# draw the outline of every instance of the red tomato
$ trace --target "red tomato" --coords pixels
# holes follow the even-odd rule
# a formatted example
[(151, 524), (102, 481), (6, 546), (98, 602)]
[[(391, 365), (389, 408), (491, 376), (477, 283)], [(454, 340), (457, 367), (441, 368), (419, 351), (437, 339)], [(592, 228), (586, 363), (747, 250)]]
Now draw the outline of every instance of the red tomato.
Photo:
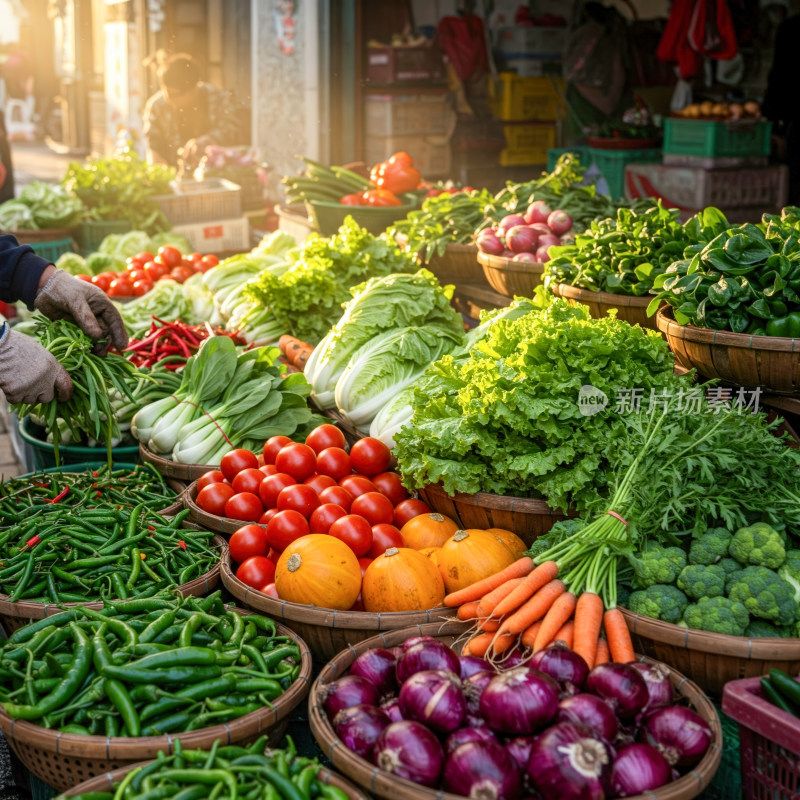
[(231, 482), (238, 472), (250, 468), (257, 469), (258, 465), (256, 455), (250, 451), (243, 449), (234, 449), (224, 454), (220, 464), (220, 469), (228, 480)]
[(132, 257), (134, 260), (143, 264), (153, 260), (154, 256), (153, 254), (147, 251), (143, 251), (136, 254)]
[(299, 511), (288, 509), (277, 513), (267, 524), (267, 535), (270, 546), (278, 550), (282, 551), (297, 539), (309, 533), (309, 526), (305, 517)]
[(224, 515), (226, 503), (235, 493), (232, 487), (225, 483), (213, 483), (199, 491), (196, 500), (198, 507), (210, 514), (220, 516)]
[(201, 253), (195, 252), (183, 257), (183, 261), (189, 266), (196, 270), (198, 265), (203, 257)]
[(126, 274), (123, 276), (119, 276), (112, 280), (107, 291), (108, 296), (113, 297), (129, 297), (133, 296), (133, 284)]
[(379, 474), (373, 477), (372, 481), (380, 493), (386, 496), (395, 506), (408, 497), (408, 493), (402, 483), (400, 476), (396, 472), (388, 471)]
[(273, 582), (266, 585), (259, 590), (263, 594), (279, 599), (276, 587), (274, 582)]
[(166, 245), (159, 248), (158, 254), (165, 266), (172, 268), (176, 267), (182, 263), (183, 257), (181, 252), (175, 246)]
[(162, 278), (168, 274), (168, 269), (162, 263), (151, 260), (143, 264), (143, 268), (148, 278), (154, 282)]
[(388, 549), (392, 547), (404, 547), (404, 543), (400, 532), (394, 525), (386, 524), (377, 524), (372, 527), (373, 541), (372, 545), (367, 555), (369, 558), (373, 559), (384, 553)]
[(274, 464), (276, 456), (281, 449), (287, 445), (292, 444), (292, 440), (289, 437), (277, 435), (269, 438), (263, 446), (263, 455), (266, 464)]
[(263, 586), (274, 581), (275, 573), (275, 564), (264, 556), (255, 555), (243, 562), (236, 571), (236, 577), (248, 586), (258, 589)]
[(422, 501), (417, 499), (410, 498), (404, 500), (395, 507), (394, 512), (394, 524), (397, 528), (401, 528), (412, 518), (425, 513), (431, 513), (431, 510), (427, 504)]
[(336, 537), (348, 545), (358, 558), (365, 556), (369, 551), (372, 545), (372, 532), (370, 523), (363, 517), (355, 514), (348, 514), (333, 522), (329, 530), (329, 535)]
[(290, 509), (298, 511), (307, 519), (315, 509), (319, 506), (320, 502), (317, 494), (312, 487), (303, 484), (299, 484), (286, 487), (279, 493), (276, 504), (279, 511)]
[(330, 503), (341, 506), (348, 514), (353, 501), (353, 495), (347, 490), (340, 486), (336, 485), (324, 489), (319, 494), (321, 504)]
[(224, 516), (233, 519), (251, 522), (256, 522), (264, 512), (264, 508), (261, 501), (257, 495), (249, 492), (243, 492), (235, 494), (225, 503)]
[(268, 558), (277, 564), (278, 561), (282, 553), (282, 551), (276, 549), (271, 547), (268, 554)]
[(277, 474), (277, 469), (274, 464), (263, 464), (265, 465), (259, 466), (259, 470), (266, 476)]
[(322, 492), (326, 488), (337, 485), (334, 479), (326, 475), (314, 475), (302, 482), (311, 487), (318, 494)]
[(360, 515), (367, 519), (371, 526), (383, 523), (390, 524), (394, 517), (394, 507), (390, 500), (379, 492), (368, 492), (355, 498), (351, 507), (351, 513)]
[(292, 443), (282, 448), (278, 453), (275, 459), (275, 464), (279, 471), (292, 475), (297, 481), (301, 482), (315, 473), (316, 455), (310, 447), (301, 443)]
[(347, 515), (347, 511), (340, 506), (332, 503), (325, 503), (315, 508), (311, 514), (309, 521), (309, 526), (311, 533), (327, 534), (333, 522)]
[(197, 482), (197, 491), (199, 492), (208, 485), (215, 483), (222, 483), (226, 480), (222, 472), (218, 470), (210, 470), (202, 475)]
[(135, 282), (139, 280), (149, 280), (146, 273), (143, 268), (136, 266), (131, 266), (128, 270), (128, 275), (131, 281)]
[(323, 424), (310, 432), (304, 442), (318, 454), (330, 447), (345, 448), (345, 437), (341, 430), (331, 424)]
[(366, 437), (357, 441), (350, 449), (350, 455), (353, 467), (360, 474), (371, 476), (384, 472), (388, 469), (391, 462), (391, 453), (388, 447), (381, 441), (372, 437)]
[(256, 468), (246, 468), (236, 474), (231, 483), (233, 488), (236, 493), (247, 492), (257, 495), (259, 494), (259, 488), (261, 483), (264, 478), (264, 473)]
[(219, 264), (219, 258), (215, 255), (211, 254), (207, 254), (202, 257), (199, 263), (198, 267), (200, 271), (205, 272)]
[(149, 280), (144, 279), (140, 280), (136, 280), (132, 285), (132, 290), (133, 296), (142, 296), (148, 292), (153, 288), (153, 283)]
[(184, 282), (194, 274), (194, 270), (190, 267), (179, 265), (170, 270), (170, 276), (178, 282), (182, 284)]
[(284, 473), (277, 472), (277, 473), (264, 477), (259, 488), (259, 495), (263, 503), (266, 508), (276, 508), (278, 496), (283, 489), (289, 486), (295, 485), (297, 482), (292, 476)]
[(236, 562), (241, 564), (249, 557), (258, 555), (266, 557), (269, 549), (267, 538), (266, 528), (259, 524), (249, 524), (240, 528), (232, 534), (228, 543), (231, 557)]
[(257, 460), (258, 468), (261, 469), (265, 464), (263, 453), (257, 453), (256, 456), (257, 456)]
[(266, 526), (270, 519), (275, 516), (278, 512), (278, 508), (270, 508), (265, 511), (258, 520), (258, 524)]
[(329, 476), (337, 481), (352, 473), (351, 459), (344, 449), (337, 447), (329, 447), (318, 453), (316, 464), (317, 471), (321, 474)]
[(354, 498), (359, 496), (368, 492), (377, 492), (377, 487), (367, 478), (360, 475), (349, 475), (340, 480), (339, 485), (352, 494)]
[(94, 276), (91, 280), (91, 282), (103, 291), (107, 292), (112, 281), (116, 279), (116, 274), (112, 272), (103, 272)]
[(360, 565), (362, 579), (367, 568), (372, 562), (372, 558), (367, 557), (363, 557), (358, 559), (359, 567)]
[(79, 274), (75, 276), (78, 280), (80, 280), (91, 283), (93, 282), (93, 280), (92, 276), (85, 274)]

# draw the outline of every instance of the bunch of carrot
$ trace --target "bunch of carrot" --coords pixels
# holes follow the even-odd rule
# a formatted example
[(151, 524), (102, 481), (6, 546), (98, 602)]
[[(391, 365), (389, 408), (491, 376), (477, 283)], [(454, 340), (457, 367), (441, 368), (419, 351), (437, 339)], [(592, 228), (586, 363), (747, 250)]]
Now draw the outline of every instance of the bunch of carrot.
[(608, 661), (626, 663), (634, 660), (634, 651), (627, 625), (621, 612), (616, 608), (604, 609), (603, 599), (594, 592), (584, 591), (576, 597), (558, 577), (558, 565), (551, 560), (535, 565), (531, 558), (524, 556), (500, 572), (446, 596), (444, 605), (458, 608), (458, 619), (474, 622), (470, 636), (463, 648), (464, 654), (487, 658), (495, 663), (502, 661), (515, 647), (521, 645), (531, 654), (557, 641), (561, 641), (584, 658), (590, 668)]

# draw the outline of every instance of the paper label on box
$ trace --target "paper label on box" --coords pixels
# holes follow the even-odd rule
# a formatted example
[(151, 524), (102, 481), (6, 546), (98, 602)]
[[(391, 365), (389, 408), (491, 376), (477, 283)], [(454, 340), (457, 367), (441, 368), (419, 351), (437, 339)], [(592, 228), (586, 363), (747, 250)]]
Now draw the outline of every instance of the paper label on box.
[(202, 234), (204, 239), (220, 238), (224, 235), (222, 225), (213, 225), (209, 226), (204, 226), (202, 230)]

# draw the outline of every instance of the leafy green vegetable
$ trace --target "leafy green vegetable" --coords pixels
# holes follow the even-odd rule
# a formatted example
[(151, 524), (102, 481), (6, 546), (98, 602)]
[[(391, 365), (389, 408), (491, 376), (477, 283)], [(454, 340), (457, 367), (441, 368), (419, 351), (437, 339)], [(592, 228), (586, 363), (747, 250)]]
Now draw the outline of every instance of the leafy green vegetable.
[(76, 253), (68, 252), (63, 254), (56, 260), (55, 265), (58, 269), (61, 269), (73, 275), (85, 274), (89, 275), (93, 274), (88, 267), (84, 258)]
[(0, 206), (0, 229), (11, 230), (70, 228), (79, 224), (86, 210), (81, 200), (67, 192), (63, 187), (38, 181), (35, 181), (23, 187), (17, 199), (7, 201)]
[(139, 337), (149, 329), (154, 316), (168, 322), (179, 320), (188, 324), (197, 324), (205, 320), (195, 318), (182, 286), (174, 281), (161, 280), (156, 282), (151, 290), (144, 295), (124, 304), (117, 304), (126, 328), (131, 336)]

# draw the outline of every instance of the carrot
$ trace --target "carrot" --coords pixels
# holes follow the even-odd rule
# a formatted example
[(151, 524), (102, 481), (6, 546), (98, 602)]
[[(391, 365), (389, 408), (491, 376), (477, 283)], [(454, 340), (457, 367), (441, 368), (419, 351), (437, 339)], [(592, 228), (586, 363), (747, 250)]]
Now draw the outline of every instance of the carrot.
[(497, 603), (494, 608), (486, 612), (499, 617), (514, 612), (536, 592), (546, 584), (557, 577), (558, 568), (555, 562), (549, 561), (539, 565), (531, 572), (506, 596)]
[(466, 620), (475, 619), (478, 615), (478, 609), (479, 601), (471, 601), (460, 606), (457, 613), (458, 620)]
[(524, 631), (521, 638), (522, 645), (532, 649), (535, 641), (536, 636), (542, 624), (542, 620), (535, 622)]
[(590, 666), (594, 664), (597, 646), (603, 615), (603, 603), (599, 595), (591, 592), (583, 592), (577, 601), (574, 618), (573, 650), (584, 658), (585, 662)]
[(469, 586), (446, 595), (443, 603), (448, 607), (454, 607), (473, 600), (480, 600), (485, 595), (508, 580), (524, 576), (531, 572), (534, 567), (533, 561), (528, 556), (524, 556), (496, 574), (479, 581)]
[(553, 637), (553, 642), (563, 642), (568, 648), (572, 648), (574, 628), (574, 620), (570, 618)]
[(566, 622), (572, 617), (577, 601), (576, 596), (570, 592), (565, 592), (556, 598), (544, 618), (538, 635), (534, 643), (533, 649), (534, 653), (548, 646), (553, 640), (555, 635)]
[(482, 631), (487, 632), (496, 632), (499, 628), (501, 624), (501, 620), (485, 619), (481, 619), (477, 624), (477, 628)]
[(302, 370), (310, 355), (313, 350), (313, 346), (308, 343), (287, 334), (283, 334), (279, 340), (279, 348), (284, 354), (289, 363), (299, 369)]
[(479, 601), (478, 608), (478, 616), (487, 617), (491, 615), (496, 605), (502, 601), (507, 596), (515, 591), (523, 581), (527, 580), (527, 578), (514, 578), (505, 582), (498, 587), (487, 594)]
[(498, 638), (493, 639), (491, 647), (494, 656), (496, 656), (504, 653), (508, 650), (517, 642), (518, 638), (516, 634), (505, 633)]
[(611, 660), (609, 649), (609, 642), (603, 638), (599, 638), (597, 642), (596, 654), (595, 656), (594, 667), (607, 663)]
[(473, 637), (465, 644), (462, 650), (462, 655), (471, 655), (479, 657), (485, 656), (491, 644), (494, 637), (494, 633), (484, 633)]
[(616, 607), (605, 612), (603, 622), (612, 661), (619, 663), (628, 663), (636, 660), (629, 630), (622, 612)]
[(504, 621), (496, 635), (498, 638), (505, 634), (520, 634), (535, 622), (543, 618), (557, 597), (565, 592), (566, 588), (562, 581), (556, 579), (549, 582), (538, 591), (518, 610)]

